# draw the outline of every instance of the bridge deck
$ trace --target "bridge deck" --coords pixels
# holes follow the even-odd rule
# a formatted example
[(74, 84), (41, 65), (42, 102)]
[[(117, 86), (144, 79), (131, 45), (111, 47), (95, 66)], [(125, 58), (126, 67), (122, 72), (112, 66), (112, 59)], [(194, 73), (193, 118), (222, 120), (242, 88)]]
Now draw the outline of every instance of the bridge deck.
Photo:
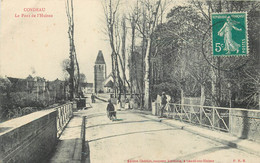
[(118, 111), (117, 114), (118, 121), (111, 121), (107, 118), (106, 111), (106, 103), (97, 100), (95, 104), (91, 104), (93, 107), (86, 110), (80, 110), (68, 125), (61, 137), (56, 151), (51, 159), (51, 162), (79, 162), (74, 156), (81, 154), (79, 142), (82, 116), (86, 116), (86, 151), (82, 151), (89, 157), (82, 161), (95, 163), (102, 162), (110, 163), (121, 162), (134, 161), (149, 160), (153, 161), (164, 160), (182, 160), (214, 160), (214, 162), (256, 162), (260, 162), (260, 157), (254, 154), (259, 154), (260, 148), (260, 144), (251, 141), (239, 139), (221, 132), (215, 131), (211, 131), (207, 129), (168, 119), (159, 119), (142, 111)]

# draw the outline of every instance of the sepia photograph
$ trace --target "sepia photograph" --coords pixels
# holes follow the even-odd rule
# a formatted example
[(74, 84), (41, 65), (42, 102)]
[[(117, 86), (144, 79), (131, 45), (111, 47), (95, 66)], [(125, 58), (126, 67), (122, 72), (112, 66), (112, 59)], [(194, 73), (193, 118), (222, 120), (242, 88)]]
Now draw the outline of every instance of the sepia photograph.
[(260, 163), (260, 0), (25, 0), (0, 0), (0, 163)]

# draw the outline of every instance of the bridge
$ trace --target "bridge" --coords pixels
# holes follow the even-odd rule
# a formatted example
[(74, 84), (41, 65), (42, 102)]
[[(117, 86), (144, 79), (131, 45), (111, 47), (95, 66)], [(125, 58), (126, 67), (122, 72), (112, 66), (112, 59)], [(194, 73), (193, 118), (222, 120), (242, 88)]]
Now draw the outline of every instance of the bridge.
[[(18, 118), (10, 120), (0, 124), (0, 162), (56, 162), (60, 163), (69, 162), (115, 163), (126, 162), (228, 162), (260, 162), (260, 110), (252, 110), (229, 108), (212, 107), (192, 105), (168, 104), (166, 113), (164, 118), (157, 118), (159, 104), (153, 103), (152, 111), (147, 111), (132, 109), (123, 109), (117, 111), (117, 121), (112, 121), (107, 118), (106, 111), (106, 107), (107, 103), (102, 100), (97, 100), (91, 106), (80, 110), (75, 102), (69, 102), (63, 105), (37, 112)], [(85, 102), (90, 103), (89, 96)], [(100, 99), (105, 98), (107, 96), (101, 96)]]

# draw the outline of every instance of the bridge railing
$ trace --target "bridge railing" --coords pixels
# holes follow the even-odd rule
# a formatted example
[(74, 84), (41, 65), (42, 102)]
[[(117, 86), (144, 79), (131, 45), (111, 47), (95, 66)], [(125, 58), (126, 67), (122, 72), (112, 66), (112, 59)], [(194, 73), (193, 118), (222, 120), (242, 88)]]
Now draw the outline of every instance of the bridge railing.
[(74, 102), (71, 102), (64, 104), (55, 108), (57, 111), (57, 136), (58, 138), (61, 134), (64, 128), (70, 119), (73, 115), (73, 106)]
[[(260, 142), (260, 110), (245, 109), (239, 108), (229, 108), (221, 107), (205, 106), (195, 105), (183, 104), (167, 103), (165, 108), (164, 115), (171, 118), (201, 126), (207, 127), (211, 129), (227, 132), (242, 138), (246, 138), (254, 140)], [(155, 115), (159, 115), (161, 107), (160, 103), (155, 103)]]
[(191, 123), (219, 130), (229, 132), (230, 128), (229, 123), (230, 112), (230, 108), (215, 107), (205, 106), (193, 105), (168, 103), (166, 106), (166, 114), (167, 116), (172, 118), (177, 119)]

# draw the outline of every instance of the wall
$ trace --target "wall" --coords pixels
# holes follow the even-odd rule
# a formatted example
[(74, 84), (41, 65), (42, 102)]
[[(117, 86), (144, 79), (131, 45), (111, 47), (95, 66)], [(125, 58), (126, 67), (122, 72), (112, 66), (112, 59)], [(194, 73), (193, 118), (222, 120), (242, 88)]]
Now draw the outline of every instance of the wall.
[(94, 69), (94, 85), (95, 89), (94, 87), (95, 90), (94, 90), (97, 94), (100, 91), (104, 91), (104, 81), (106, 77), (105, 74), (105, 66), (106, 68), (105, 64), (95, 64)]
[(33, 162), (38, 162), (46, 157), (54, 148), (57, 141), (57, 124), (56, 119), (57, 115), (57, 111), (53, 109), (49, 110), (46, 110), (33, 113), (25, 116), (10, 120), (0, 124), (0, 162), (24, 162), (28, 163)]
[(260, 143), (260, 110), (256, 110), (238, 109), (231, 109), (230, 112), (230, 117), (229, 122), (230, 130), (231, 134), (232, 134), (241, 138), (246, 139), (252, 140)]

